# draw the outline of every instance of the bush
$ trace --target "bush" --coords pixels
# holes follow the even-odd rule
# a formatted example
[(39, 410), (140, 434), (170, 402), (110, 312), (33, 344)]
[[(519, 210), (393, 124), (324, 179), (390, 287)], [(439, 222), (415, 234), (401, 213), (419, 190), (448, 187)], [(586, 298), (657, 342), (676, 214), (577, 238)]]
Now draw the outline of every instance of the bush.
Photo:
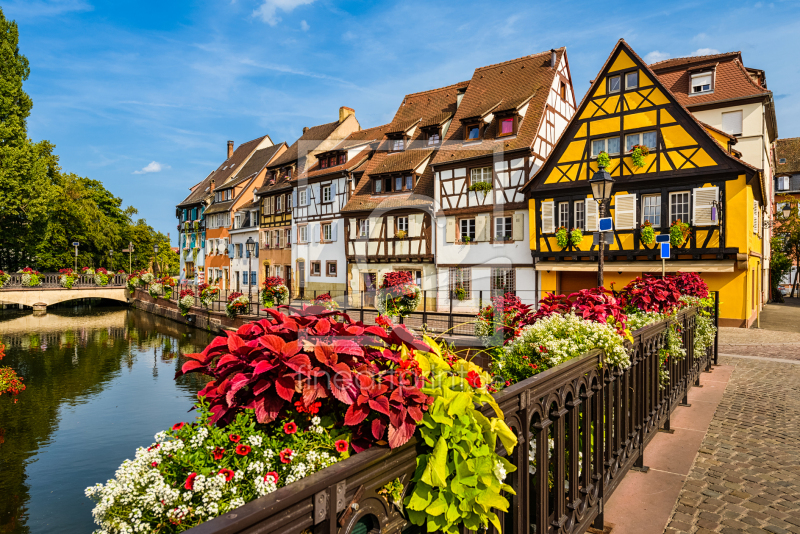
[(419, 286), (415, 283), (411, 272), (404, 271), (386, 273), (376, 294), (375, 305), (381, 315), (392, 317), (406, 317), (419, 306), (422, 296), (422, 292)]
[(522, 327), (532, 323), (533, 317), (531, 306), (523, 304), (521, 300), (512, 293), (506, 293), (505, 295), (492, 298), (492, 302), (480, 310), (475, 327), (475, 335), (480, 338), (484, 346), (488, 348), (506, 344), (519, 335)]
[(226, 305), (226, 315), (230, 318), (235, 318), (240, 314), (248, 311), (249, 301), (248, 297), (239, 292), (233, 292), (228, 295), (228, 301)]
[(644, 277), (638, 277), (631, 281), (620, 293), (620, 298), (624, 306), (633, 310), (662, 313), (671, 313), (680, 303), (681, 294), (678, 288), (674, 277), (668, 277), (664, 279), (659, 279), (645, 274)]
[(289, 291), (285, 284), (283, 278), (277, 277), (268, 277), (263, 283), (263, 288), (260, 295), (262, 305), (268, 308), (283, 304), (287, 301), (289, 295)]

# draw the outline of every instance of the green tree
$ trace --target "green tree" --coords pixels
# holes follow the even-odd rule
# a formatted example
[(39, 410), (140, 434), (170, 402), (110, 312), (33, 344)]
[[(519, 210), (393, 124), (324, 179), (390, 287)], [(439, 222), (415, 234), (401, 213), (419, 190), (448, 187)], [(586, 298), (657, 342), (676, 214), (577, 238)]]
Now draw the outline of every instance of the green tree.
[[(790, 262), (787, 271), (791, 270), (791, 264), (800, 265), (800, 215), (798, 212), (798, 202), (791, 196), (783, 194), (784, 200), (776, 202), (776, 204), (783, 204), (787, 202), (792, 206), (788, 217), (786, 217), (779, 211), (773, 223), (773, 234), (779, 239), (782, 246), (782, 252)], [(798, 285), (800, 274), (799, 268), (792, 283), (792, 288), (790, 296), (793, 297), (798, 293)]]

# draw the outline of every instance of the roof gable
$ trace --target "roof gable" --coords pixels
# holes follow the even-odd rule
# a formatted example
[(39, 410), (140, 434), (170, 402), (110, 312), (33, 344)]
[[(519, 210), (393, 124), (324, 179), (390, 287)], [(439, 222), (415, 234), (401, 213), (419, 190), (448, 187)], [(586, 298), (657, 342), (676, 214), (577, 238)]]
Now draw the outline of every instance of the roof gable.
[[(673, 96), (643, 61), (624, 41), (620, 40), (598, 74), (549, 158), (526, 187), (537, 189), (550, 189), (574, 185), (591, 178), (598, 168), (592, 149), (592, 142), (615, 138), (619, 143), (618, 154), (610, 154), (611, 161), (607, 170), (619, 182), (675, 176), (687, 176), (716, 173), (745, 173), (751, 176), (758, 170), (732, 157)], [(656, 133), (655, 146), (644, 159), (644, 166), (639, 168), (634, 165), (630, 153), (626, 151), (626, 136), (639, 134), (639, 143), (646, 141), (642, 133)], [(625, 76), (633, 72), (639, 78), (636, 88), (626, 88)], [(613, 91), (611, 77), (619, 80), (619, 90)]]

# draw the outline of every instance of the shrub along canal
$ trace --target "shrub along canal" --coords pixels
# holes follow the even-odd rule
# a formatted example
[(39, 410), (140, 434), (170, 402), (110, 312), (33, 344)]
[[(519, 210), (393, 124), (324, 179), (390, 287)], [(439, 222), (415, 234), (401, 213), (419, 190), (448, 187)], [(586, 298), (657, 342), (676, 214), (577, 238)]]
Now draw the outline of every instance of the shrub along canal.
[(105, 305), (98, 304), (52, 308), (42, 317), (18, 310), (0, 310), (0, 344), (6, 344), (6, 356), (2, 363), (18, 371), (27, 387), (15, 405), (7, 396), (0, 397), (0, 532), (10, 534), (69, 533), (84, 534), (95, 529), (91, 513), (95, 504), (84, 495), (85, 488), (113, 477), (116, 470), (125, 459), (134, 457), (136, 447), (152, 442), (155, 433), (179, 421), (193, 420), (196, 416), (187, 412), (205, 382), (205, 376), (194, 374), (174, 379), (175, 373), (185, 361), (183, 354), (201, 351), (213, 338), (212, 334), (131, 308)]

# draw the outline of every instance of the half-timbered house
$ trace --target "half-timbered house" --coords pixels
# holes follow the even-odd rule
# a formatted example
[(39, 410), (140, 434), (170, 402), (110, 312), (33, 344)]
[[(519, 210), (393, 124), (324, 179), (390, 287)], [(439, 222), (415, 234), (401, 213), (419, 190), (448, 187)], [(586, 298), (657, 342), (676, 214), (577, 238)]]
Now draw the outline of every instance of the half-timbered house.
[[(672, 258), (665, 263), (668, 273), (680, 270), (700, 273), (713, 290), (720, 290), (722, 325), (747, 326), (756, 318), (759, 300), (762, 224), (763, 187), (760, 171), (737, 157), (733, 148), (733, 137), (699, 122), (661, 82), (624, 40), (620, 40), (603, 66), (547, 161), (526, 186), (531, 218), (531, 249), (542, 290), (564, 293), (596, 286), (599, 252), (591, 234), (598, 230), (598, 204), (592, 197), (589, 181), (598, 170), (597, 158), (602, 152), (611, 160), (606, 169), (615, 180), (606, 215), (613, 218), (613, 242), (605, 247), (605, 285), (620, 289), (633, 278), (647, 272), (660, 275), (663, 266), (649, 230), (658, 235), (674, 232)], [(559, 246), (558, 231), (582, 230), (583, 236), (577, 245)]]
[(433, 229), (434, 213), (432, 162), (444, 136), (448, 133), (461, 96), (469, 82), (462, 82), (447, 87), (406, 95), (390, 124), (380, 128), (379, 144), (358, 183), (353, 197), (344, 209), (346, 220), (346, 237), (349, 290), (362, 293), (370, 301), (384, 273), (394, 271), (409, 271), (424, 291), (436, 290), (436, 275), (434, 259)]
[(345, 259), (343, 238), (337, 234), (335, 223), (339, 217), (339, 207), (345, 204), (346, 187), (343, 179), (312, 177), (308, 172), (318, 168), (317, 156), (330, 151), (350, 134), (361, 129), (352, 108), (340, 107), (338, 121), (303, 129), (303, 135), (288, 148), (268, 169), (276, 179), (287, 179), (292, 186), (291, 215), (292, 230), (291, 247), (291, 289), (295, 295), (304, 297), (306, 290), (322, 290), (345, 289), (345, 276), (334, 267), (330, 276), (326, 276), (321, 267), (328, 262), (334, 262), (338, 266), (344, 265)]
[(452, 119), (452, 124), (444, 136), (444, 144), (433, 159), (432, 166), (435, 173), (434, 196), (437, 213), (436, 258), (440, 299), (455, 298), (458, 302), (454, 309), (474, 307), (493, 296), (514, 290), (526, 302), (537, 302), (538, 296), (534, 290), (534, 275), (528, 244), (528, 211), (521, 188), (529, 177), (541, 166), (574, 112), (575, 102), (565, 47), (476, 69), (470, 82), (459, 91), (458, 108)]
[(256, 192), (260, 208), (260, 229), (259, 236), (260, 258), (260, 277), (279, 277), (285, 280), (287, 287), (291, 287), (292, 270), (291, 249), (293, 241), (292, 226), (292, 186), (286, 174), (281, 174), (277, 171), (270, 171), (264, 183)]

